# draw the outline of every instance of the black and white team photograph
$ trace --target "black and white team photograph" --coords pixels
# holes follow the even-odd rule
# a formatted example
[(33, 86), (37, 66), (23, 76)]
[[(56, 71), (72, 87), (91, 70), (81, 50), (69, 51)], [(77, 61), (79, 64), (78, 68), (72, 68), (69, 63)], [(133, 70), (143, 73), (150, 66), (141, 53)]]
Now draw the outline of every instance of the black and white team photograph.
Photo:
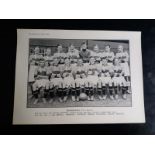
[(29, 39), (29, 61), (28, 72), (27, 95), (27, 108), (52, 108), (75, 107), (102, 107), (106, 106), (111, 107), (128, 107), (132, 106), (132, 91), (130, 81), (131, 81), (130, 68), (130, 57), (129, 40), (95, 40), (85, 39), (87, 40), (79, 39), (36, 39)]

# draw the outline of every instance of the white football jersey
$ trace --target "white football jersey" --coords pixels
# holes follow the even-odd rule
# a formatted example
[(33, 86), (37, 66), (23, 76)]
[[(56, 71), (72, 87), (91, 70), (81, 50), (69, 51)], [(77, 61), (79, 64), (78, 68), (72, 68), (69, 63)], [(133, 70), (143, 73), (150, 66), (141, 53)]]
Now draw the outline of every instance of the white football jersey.
[(62, 58), (66, 58), (67, 56), (67, 54), (63, 52), (60, 53), (56, 52), (58, 53), (54, 53), (53, 58), (58, 58), (58, 59)]
[(116, 58), (117, 58), (122, 62), (128, 62), (129, 60), (129, 54), (126, 52), (119, 52), (117, 53), (116, 54)]
[(68, 57), (71, 58), (79, 58), (79, 51), (76, 49), (75, 49), (72, 51), (69, 50), (67, 54)]

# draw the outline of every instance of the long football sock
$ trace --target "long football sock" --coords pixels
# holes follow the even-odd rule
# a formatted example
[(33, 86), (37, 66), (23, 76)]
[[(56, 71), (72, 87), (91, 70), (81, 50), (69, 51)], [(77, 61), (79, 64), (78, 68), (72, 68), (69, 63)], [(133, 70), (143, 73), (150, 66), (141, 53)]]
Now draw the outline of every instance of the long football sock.
[(85, 87), (85, 90), (88, 97), (89, 95), (89, 88), (87, 87)]
[(36, 99), (38, 99), (38, 97), (39, 91), (37, 90), (32, 92), (34, 93), (33, 94)]
[(85, 93), (85, 88), (82, 88), (81, 91), (83, 93)]
[(90, 87), (89, 89), (91, 97), (92, 95), (93, 97), (94, 91), (93, 87)]
[(58, 88), (57, 93), (59, 98), (63, 97), (62, 96), (63, 91), (62, 88)]
[(113, 95), (113, 87), (111, 86), (110, 85), (109, 90), (110, 95)]
[(50, 97), (53, 98), (54, 96), (54, 88), (51, 88), (49, 91)]
[(75, 96), (76, 93), (76, 89), (74, 88), (72, 88), (71, 91), (72, 96)]
[(115, 95), (118, 95), (118, 87), (116, 86), (114, 87)]
[(44, 91), (44, 98), (47, 98), (49, 91), (50, 90), (46, 89)]
[(98, 95), (100, 95), (101, 97), (102, 93), (102, 88), (97, 88)]
[(80, 96), (80, 87), (76, 87), (76, 95), (79, 96)]
[(122, 93), (123, 95), (127, 93), (127, 87), (123, 86), (122, 89)]
[(68, 94), (68, 88), (63, 88), (63, 96), (67, 96)]
[(106, 95), (106, 87), (104, 86), (102, 86), (102, 91), (103, 95)]

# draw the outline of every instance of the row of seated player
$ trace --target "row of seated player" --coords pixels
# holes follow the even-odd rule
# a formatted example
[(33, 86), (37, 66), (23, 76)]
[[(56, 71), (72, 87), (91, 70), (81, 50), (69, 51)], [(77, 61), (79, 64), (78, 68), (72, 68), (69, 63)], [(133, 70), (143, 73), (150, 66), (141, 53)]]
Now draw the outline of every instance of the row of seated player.
[(130, 76), (129, 68), (124, 67), (124, 66), (118, 59), (114, 59), (115, 64), (113, 63), (108, 63), (106, 59), (101, 59), (103, 60), (99, 63), (96, 63), (94, 58), (91, 58), (89, 63), (85, 64), (82, 59), (78, 59), (77, 63), (73, 65), (70, 61), (69, 59), (65, 59), (65, 63), (63, 64), (58, 64), (58, 62), (56, 58), (52, 64), (53, 65), (49, 65), (49, 64), (46, 60), (46, 62), (41, 61), (39, 62), (39, 66), (31, 65), (29, 71), (29, 82), (34, 81), (34, 75), (37, 74), (38, 70), (40, 73), (40, 71), (44, 72), (44, 74), (52, 75), (53, 76), (57, 74), (60, 74), (63, 78), (63, 73), (72, 73), (74, 76), (78, 73), (83, 72), (87, 74), (89, 71), (93, 71), (95, 74), (100, 75), (100, 73), (110, 72), (111, 75), (116, 69), (116, 73), (118, 69), (125, 77), (126, 79), (129, 75)]
[[(109, 92), (110, 96), (111, 99), (118, 98), (118, 93), (117, 93), (119, 89), (121, 90), (123, 98), (126, 99), (126, 94), (128, 90), (129, 92), (130, 87), (130, 83), (127, 79), (124, 71), (122, 70), (124, 69), (121, 65), (118, 59), (115, 59), (114, 64), (114, 66), (108, 65), (106, 58), (103, 62), (103, 66), (101, 66), (99, 74), (95, 74), (94, 70), (96, 70), (96, 68), (94, 61), (93, 57), (90, 61), (87, 72), (85, 72), (83, 66), (80, 65), (76, 67), (72, 70), (70, 67), (70, 61), (66, 58), (65, 67), (62, 74), (61, 75), (59, 70), (54, 70), (52, 73), (50, 79), (49, 76), (49, 72), (47, 72), (47, 67), (46, 67), (44, 62), (41, 62), (41, 65), (37, 68), (35, 73), (34, 76), (34, 81), (32, 85), (32, 87), (33, 93), (36, 98), (36, 102), (37, 102), (37, 98), (40, 91), (40, 88), (45, 95), (43, 98), (45, 101), (45, 99), (50, 93), (51, 100), (52, 102), (54, 95), (55, 89), (56, 91), (60, 102), (65, 101), (67, 100), (68, 96), (68, 90), (70, 90), (72, 95), (72, 100), (75, 101), (75, 93), (76, 95), (76, 100), (79, 101), (79, 96), (77, 92), (77, 90), (81, 90), (83, 87), (84, 91), (85, 92), (81, 92), (86, 94), (88, 100), (94, 100), (94, 89), (97, 89), (99, 99), (106, 99), (106, 92)], [(81, 65), (82, 64), (82, 60), (79, 60)], [(113, 70), (112, 70), (108, 68), (113, 68)]]

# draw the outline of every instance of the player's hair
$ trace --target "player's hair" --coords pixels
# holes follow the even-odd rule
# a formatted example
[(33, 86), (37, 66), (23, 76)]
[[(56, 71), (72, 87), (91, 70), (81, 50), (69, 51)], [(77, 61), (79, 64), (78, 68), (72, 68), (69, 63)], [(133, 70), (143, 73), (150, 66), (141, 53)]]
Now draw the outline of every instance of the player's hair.
[(46, 50), (47, 52), (47, 50), (51, 50), (51, 48), (49, 46)]
[(112, 46), (108, 44), (104, 46), (107, 47), (107, 45), (110, 49), (111, 47)]
[(118, 47), (120, 46), (124, 48), (125, 47), (121, 44), (119, 44)]
[(80, 52), (82, 49), (82, 45), (84, 45), (84, 43), (87, 47), (87, 43), (86, 42), (82, 42), (80, 48)]
[(70, 43), (68, 47), (68, 51), (70, 51), (70, 47), (75, 45), (72, 43)]
[(62, 48), (62, 44), (57, 44), (57, 47), (61, 46)]
[(81, 45), (87, 44), (86, 45), (88, 44), (86, 42), (82, 42)]
[(99, 45), (97, 44), (96, 44), (92, 47), (98, 47), (99, 49)]
[(123, 51), (128, 53), (129, 51), (127, 49), (123, 49), (125, 50)]
[(73, 42), (72, 44), (71, 42), (69, 45), (70, 48), (70, 46), (74, 46)]

